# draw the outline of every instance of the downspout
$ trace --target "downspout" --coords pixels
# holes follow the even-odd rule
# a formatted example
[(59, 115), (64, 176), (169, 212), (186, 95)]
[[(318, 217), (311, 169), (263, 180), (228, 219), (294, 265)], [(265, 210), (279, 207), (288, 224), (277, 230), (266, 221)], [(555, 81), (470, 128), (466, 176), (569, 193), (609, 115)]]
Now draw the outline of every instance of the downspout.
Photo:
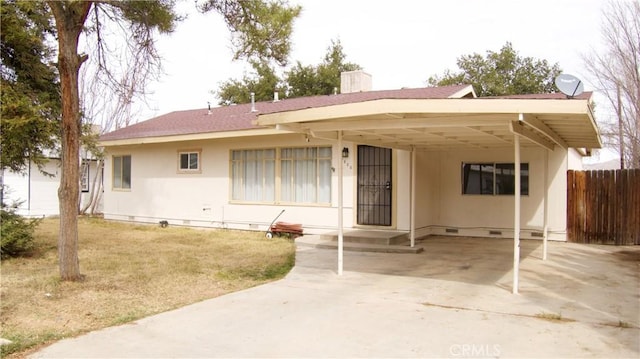
[[(343, 220), (343, 167), (342, 158), (343, 157), (339, 156), (338, 167), (338, 275), (343, 275), (343, 243), (344, 239)], [(343, 131), (338, 131), (338, 149), (341, 150), (343, 145), (342, 140)]]
[[(514, 248), (513, 271), (513, 283), (512, 294), (518, 294), (519, 280), (520, 243), (520, 218), (521, 182), (520, 177), (521, 173), (520, 152), (520, 140), (519, 135), (514, 134), (514, 172), (515, 177), (514, 202)], [(519, 114), (519, 121), (523, 121), (523, 114)]]

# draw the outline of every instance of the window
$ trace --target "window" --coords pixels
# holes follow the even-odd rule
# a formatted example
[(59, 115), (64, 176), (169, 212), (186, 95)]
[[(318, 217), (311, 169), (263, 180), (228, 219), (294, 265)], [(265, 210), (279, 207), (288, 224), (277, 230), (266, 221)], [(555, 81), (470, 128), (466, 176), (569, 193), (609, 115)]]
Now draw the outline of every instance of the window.
[[(513, 195), (515, 192), (515, 165), (512, 163), (474, 163), (476, 164), (463, 163), (462, 168), (462, 174), (463, 194), (498, 195)], [(529, 179), (529, 168), (528, 163), (521, 163), (521, 195), (528, 195)]]
[(267, 149), (265, 150), (236, 150), (232, 151), (231, 160), (232, 186), (232, 200), (256, 202), (273, 202), (275, 198), (275, 149)]
[(178, 166), (180, 172), (200, 172), (200, 151), (182, 151), (178, 153), (179, 161), (179, 168)]
[(80, 175), (81, 177), (81, 191), (84, 192), (89, 192), (89, 174), (90, 162), (87, 160), (83, 160), (82, 162)]
[(124, 156), (113, 156), (113, 178), (112, 187), (115, 189), (131, 189), (131, 155), (126, 155)]
[(231, 199), (237, 201), (276, 203), (274, 202), (304, 203), (331, 203), (331, 147), (306, 147), (302, 148), (263, 149), (257, 150), (231, 150)]
[(281, 201), (285, 202), (306, 203), (329, 203), (331, 199), (331, 147), (310, 147), (308, 148), (287, 148), (281, 149)]

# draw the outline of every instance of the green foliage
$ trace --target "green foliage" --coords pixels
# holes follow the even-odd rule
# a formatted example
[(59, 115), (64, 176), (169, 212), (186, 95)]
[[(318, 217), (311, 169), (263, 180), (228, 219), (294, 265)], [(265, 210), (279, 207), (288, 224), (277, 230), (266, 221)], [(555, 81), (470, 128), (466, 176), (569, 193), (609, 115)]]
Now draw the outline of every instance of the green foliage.
[(31, 158), (40, 167), (45, 161), (45, 152), (55, 147), (55, 142), (59, 132), (60, 102), (60, 95), (57, 71), (52, 62), (54, 58), (54, 50), (50, 44), (50, 37), (55, 32), (51, 20), (48, 7), (42, 2), (16, 1), (3, 0), (0, 9), (1, 22), (0, 41), (1, 64), (0, 95), (1, 99), (0, 146), (1, 151), (0, 168), (9, 168), (16, 172), (24, 171)]
[(231, 79), (221, 84), (220, 89), (214, 94), (220, 99), (219, 104), (225, 105), (246, 103), (250, 102), (250, 93), (254, 92), (256, 101), (267, 101), (272, 99), (274, 91), (280, 92), (282, 98), (287, 97), (291, 98), (296, 97), (333, 94), (335, 88), (340, 88), (340, 72), (362, 69), (359, 65), (347, 62), (340, 40), (335, 40), (328, 48), (322, 63), (316, 66), (303, 66), (300, 62), (285, 74), (285, 79), (280, 79), (273, 68), (266, 62), (249, 61), (255, 72), (250, 76), (245, 75), (242, 80)]
[(267, 101), (272, 99), (275, 90), (284, 96), (286, 88), (282, 83), (272, 67), (266, 62), (250, 61), (255, 73), (251, 76), (245, 75), (242, 80), (231, 79), (221, 84), (220, 88), (216, 95), (220, 100), (219, 105), (225, 105), (247, 103), (251, 101), (250, 93), (254, 92), (256, 101)]
[(245, 58), (251, 61), (262, 62), (272, 60), (283, 66), (287, 64), (290, 47), (289, 39), (293, 28), (293, 21), (300, 15), (301, 6), (289, 6), (286, 0), (272, 0), (266, 1), (262, 0), (242, 1), (218, 0), (210, 0), (201, 7), (202, 12), (214, 10), (222, 15), (232, 35), (232, 41), (235, 49), (234, 60)]
[(441, 86), (463, 84), (472, 84), (477, 96), (494, 96), (539, 93), (550, 93), (555, 92), (554, 78), (562, 72), (557, 63), (551, 66), (546, 60), (538, 60), (531, 57), (522, 57), (513, 48), (511, 43), (507, 42), (499, 52), (487, 51), (486, 58), (477, 53), (469, 55), (464, 55), (456, 60), (461, 72), (452, 72), (447, 70), (441, 75), (434, 75), (428, 79), (429, 84), (435, 86)]
[(156, 29), (161, 33), (171, 33), (175, 28), (175, 24), (182, 19), (174, 12), (175, 0), (156, 0), (152, 2), (133, 0), (128, 1), (110, 2), (109, 5), (120, 11), (121, 18), (126, 19), (131, 25), (132, 34), (139, 37), (139, 33), (148, 33), (150, 29)]
[(29, 253), (34, 248), (34, 231), (41, 219), (28, 219), (15, 213), (15, 209), (3, 207), (0, 211), (0, 258), (15, 257)]
[(315, 67), (309, 66), (303, 66), (300, 62), (292, 69), (286, 73), (286, 81), (288, 85), (287, 97), (298, 97), (318, 95), (328, 95), (333, 93), (335, 88), (340, 89), (340, 74), (341, 72), (358, 70), (362, 68), (357, 64), (346, 62), (346, 56), (343, 51), (343, 48), (339, 40), (331, 41), (326, 54), (322, 63)]

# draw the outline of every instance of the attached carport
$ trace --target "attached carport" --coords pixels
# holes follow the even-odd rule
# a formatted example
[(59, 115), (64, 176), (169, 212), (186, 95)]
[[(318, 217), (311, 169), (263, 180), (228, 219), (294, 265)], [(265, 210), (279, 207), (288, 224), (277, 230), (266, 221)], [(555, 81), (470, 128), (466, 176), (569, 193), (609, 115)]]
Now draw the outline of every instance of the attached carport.
[[(345, 142), (410, 151), (410, 234), (411, 246), (415, 246), (416, 184), (416, 152), (433, 149), (471, 148), (480, 150), (501, 149), (512, 151), (515, 169), (515, 189), (513, 212), (504, 214), (513, 218), (514, 239), (513, 246), (513, 293), (518, 293), (520, 249), (520, 196), (520, 151), (523, 146), (539, 146), (551, 152), (557, 145), (563, 149), (574, 148), (586, 154), (593, 148), (601, 148), (601, 143), (590, 105), (590, 93), (585, 93), (577, 97), (569, 99), (563, 94), (528, 95), (494, 98), (385, 98), (259, 114), (255, 124), (287, 131), (302, 133), (311, 137), (334, 141), (340, 149)], [(338, 275), (343, 273), (344, 224), (343, 217), (343, 166), (338, 166)], [(546, 182), (548, 166), (545, 166), (544, 213), (544, 259), (547, 251), (548, 187)]]

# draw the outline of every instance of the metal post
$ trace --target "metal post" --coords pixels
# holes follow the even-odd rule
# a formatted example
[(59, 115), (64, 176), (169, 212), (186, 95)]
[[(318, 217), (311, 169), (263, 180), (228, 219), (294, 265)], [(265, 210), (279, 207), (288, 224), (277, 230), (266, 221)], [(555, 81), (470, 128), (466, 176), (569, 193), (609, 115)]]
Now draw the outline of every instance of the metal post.
[(513, 288), (512, 290), (513, 294), (517, 294), (519, 285), (519, 272), (520, 250), (520, 201), (521, 197), (520, 193), (521, 189), (520, 176), (521, 169), (520, 168), (520, 139), (518, 135), (514, 135), (514, 153), (515, 157), (514, 166), (515, 183), (514, 204), (514, 248), (513, 271)]
[(415, 247), (415, 212), (416, 202), (415, 198), (416, 180), (416, 158), (415, 149), (413, 145), (411, 148), (411, 165), (410, 163), (411, 168), (410, 205), (411, 206), (410, 211), (411, 211), (410, 218), (410, 236), (411, 248)]
[[(344, 241), (343, 230), (343, 166), (344, 168), (342, 161), (344, 161), (341, 155), (339, 155), (338, 166), (338, 275), (343, 275), (343, 239)], [(342, 138), (342, 131), (338, 131), (338, 150), (341, 151), (343, 147)]]
[(547, 260), (548, 230), (548, 191), (549, 193), (548, 184), (548, 150), (545, 149), (544, 152), (545, 156), (544, 157), (544, 198), (543, 217), (544, 215), (543, 222), (543, 260)]

